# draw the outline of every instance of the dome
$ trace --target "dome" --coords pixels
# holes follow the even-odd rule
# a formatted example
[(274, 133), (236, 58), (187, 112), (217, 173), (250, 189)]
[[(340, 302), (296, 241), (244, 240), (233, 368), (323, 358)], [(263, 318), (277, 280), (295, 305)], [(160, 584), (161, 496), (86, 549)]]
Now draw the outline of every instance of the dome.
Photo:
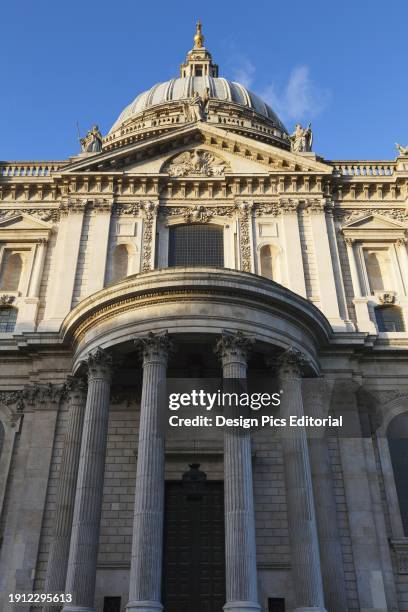
[(204, 37), (199, 22), (194, 37), (194, 47), (188, 52), (185, 62), (180, 65), (180, 76), (157, 84), (137, 96), (122, 112), (104, 139), (103, 144), (104, 150), (128, 145), (138, 140), (161, 134), (184, 125), (203, 121), (214, 126), (218, 125), (227, 130), (279, 146), (285, 148), (289, 148), (289, 140), (287, 130), (273, 110), (259, 97), (241, 84), (219, 77), (218, 65), (213, 62), (211, 54), (204, 46)]
[(209, 76), (188, 76), (176, 78), (155, 85), (148, 90), (141, 93), (125, 108), (111, 128), (110, 133), (116, 131), (118, 127), (137, 115), (155, 106), (173, 102), (188, 101), (196, 91), (202, 96), (208, 91), (211, 100), (233, 103), (254, 111), (269, 120), (285, 133), (287, 131), (273, 110), (258, 96), (239, 83), (222, 78)]

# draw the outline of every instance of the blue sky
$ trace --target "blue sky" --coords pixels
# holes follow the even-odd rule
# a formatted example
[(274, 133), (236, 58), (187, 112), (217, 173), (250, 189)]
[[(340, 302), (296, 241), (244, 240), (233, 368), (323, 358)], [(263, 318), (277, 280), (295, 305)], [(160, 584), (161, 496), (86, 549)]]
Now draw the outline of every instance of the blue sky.
[(178, 75), (179, 65), (192, 45), (195, 20), (201, 18), (207, 47), (220, 67), (221, 75), (244, 83), (269, 102), (291, 131), (296, 121), (313, 122), (315, 151), (329, 159), (393, 159), (396, 153), (394, 143), (408, 144), (408, 1), (402, 0), (280, 1), (191, 1), (72, 0), (22, 0), (3, 4), (1, 9), (0, 160), (63, 159), (78, 152), (76, 121), (84, 132), (97, 122), (105, 135), (121, 111), (137, 94), (156, 83)]

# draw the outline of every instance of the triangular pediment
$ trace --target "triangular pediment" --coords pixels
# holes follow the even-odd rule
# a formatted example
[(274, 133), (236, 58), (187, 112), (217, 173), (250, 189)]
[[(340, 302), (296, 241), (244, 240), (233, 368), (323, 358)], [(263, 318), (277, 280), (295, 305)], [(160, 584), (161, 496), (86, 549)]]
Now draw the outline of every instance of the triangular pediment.
[(178, 128), (145, 140), (133, 143), (118, 149), (106, 150), (91, 156), (84, 157), (80, 156), (62, 169), (62, 174), (118, 172), (129, 174), (165, 174), (165, 164), (167, 160), (179, 153), (196, 149), (205, 149), (220, 157), (232, 173), (256, 173), (263, 174), (273, 172), (281, 173), (304, 172), (332, 174), (332, 166), (319, 160), (312, 154), (296, 154), (269, 144), (205, 123), (198, 123), (191, 126)]
[(405, 225), (397, 220), (391, 219), (382, 215), (372, 214), (367, 214), (343, 226), (343, 231), (346, 230), (397, 230), (406, 229)]
[(43, 232), (52, 228), (51, 224), (37, 219), (30, 215), (23, 213), (11, 213), (4, 218), (0, 218), (0, 230), (27, 231), (27, 230), (31, 231), (36, 230)]

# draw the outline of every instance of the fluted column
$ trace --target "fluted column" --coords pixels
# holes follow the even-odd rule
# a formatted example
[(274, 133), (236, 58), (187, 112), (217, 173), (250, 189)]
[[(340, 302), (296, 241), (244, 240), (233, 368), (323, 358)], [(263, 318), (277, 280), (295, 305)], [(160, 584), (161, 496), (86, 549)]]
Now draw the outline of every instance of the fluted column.
[[(224, 439), (224, 501), (225, 523), (226, 601), (223, 610), (230, 612), (256, 612), (261, 609), (258, 602), (257, 586), (256, 548), (251, 450), (251, 440), (249, 430), (243, 429), (233, 430), (227, 427)], [(247, 374), (247, 358), (253, 342), (240, 332), (232, 334), (223, 334), (217, 345), (217, 351), (222, 361), (224, 382), (230, 392), (244, 390)], [(240, 410), (238, 405), (235, 410)]]
[[(84, 417), (86, 397), (86, 382), (82, 379), (70, 376), (66, 383), (69, 405), (64, 444), (61, 460), (56, 505), (56, 514), (52, 541), (50, 547), (44, 593), (64, 593), (68, 561), (73, 514), (74, 510), (76, 486), (81, 446), (81, 440)], [(46, 605), (43, 612), (52, 612), (56, 610), (55, 606)]]
[[(336, 503), (334, 491), (333, 476), (331, 468), (327, 438), (327, 431), (323, 428), (317, 428), (309, 440), (309, 452), (319, 541), (324, 591), (327, 608), (330, 612), (344, 612), (347, 608), (347, 601), (341, 544), (336, 513)], [(324, 418), (329, 415), (331, 394), (327, 383), (321, 378), (308, 379), (304, 390), (306, 411), (308, 415), (317, 418)]]
[(318, 540), (307, 439), (305, 427), (289, 427), (290, 416), (304, 416), (301, 385), (301, 369), (305, 361), (301, 353), (293, 349), (289, 349), (283, 353), (278, 361), (279, 369), (279, 377), (283, 393), (281, 407), (281, 416), (287, 419), (288, 426), (284, 429), (282, 437), (288, 522), (291, 548), (291, 562), (296, 605), (295, 612), (321, 612), (325, 610)]
[(134, 612), (160, 612), (163, 608), (161, 601), (161, 586), (163, 539), (164, 501), (164, 460), (165, 430), (164, 426), (166, 394), (166, 373), (170, 342), (167, 333), (160, 335), (150, 334), (145, 338), (135, 341), (143, 356), (143, 381), (139, 433), (132, 548), (128, 610)]
[(86, 361), (88, 368), (88, 390), (83, 429), (71, 539), (65, 593), (72, 593), (72, 602), (64, 607), (64, 612), (94, 612), (94, 601), (96, 568), (99, 536), (108, 424), (111, 371), (111, 357), (101, 349), (97, 349), (94, 353), (90, 354)]

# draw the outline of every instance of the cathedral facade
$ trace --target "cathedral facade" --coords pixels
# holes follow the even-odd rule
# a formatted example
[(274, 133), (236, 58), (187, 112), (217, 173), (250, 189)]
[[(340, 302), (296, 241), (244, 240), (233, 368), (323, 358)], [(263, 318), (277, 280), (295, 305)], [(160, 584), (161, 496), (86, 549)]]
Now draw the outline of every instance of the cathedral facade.
[[(394, 612), (408, 610), (408, 255), (408, 148), (399, 146), (395, 161), (326, 160), (313, 151), (311, 128), (298, 125), (292, 135), (264, 101), (240, 84), (220, 77), (198, 25), (193, 46), (176, 77), (136, 96), (104, 137), (95, 125), (81, 141), (82, 152), (64, 161), (0, 162), (0, 610), (95, 612), (219, 612)], [(229, 379), (250, 382), (255, 376), (278, 381), (284, 397), (276, 416), (342, 417), (343, 426), (314, 435), (305, 426), (286, 434), (269, 427), (238, 432), (186, 427), (171, 433), (164, 424), (167, 379)], [(41, 599), (44, 594), (59, 595), (54, 601)]]

